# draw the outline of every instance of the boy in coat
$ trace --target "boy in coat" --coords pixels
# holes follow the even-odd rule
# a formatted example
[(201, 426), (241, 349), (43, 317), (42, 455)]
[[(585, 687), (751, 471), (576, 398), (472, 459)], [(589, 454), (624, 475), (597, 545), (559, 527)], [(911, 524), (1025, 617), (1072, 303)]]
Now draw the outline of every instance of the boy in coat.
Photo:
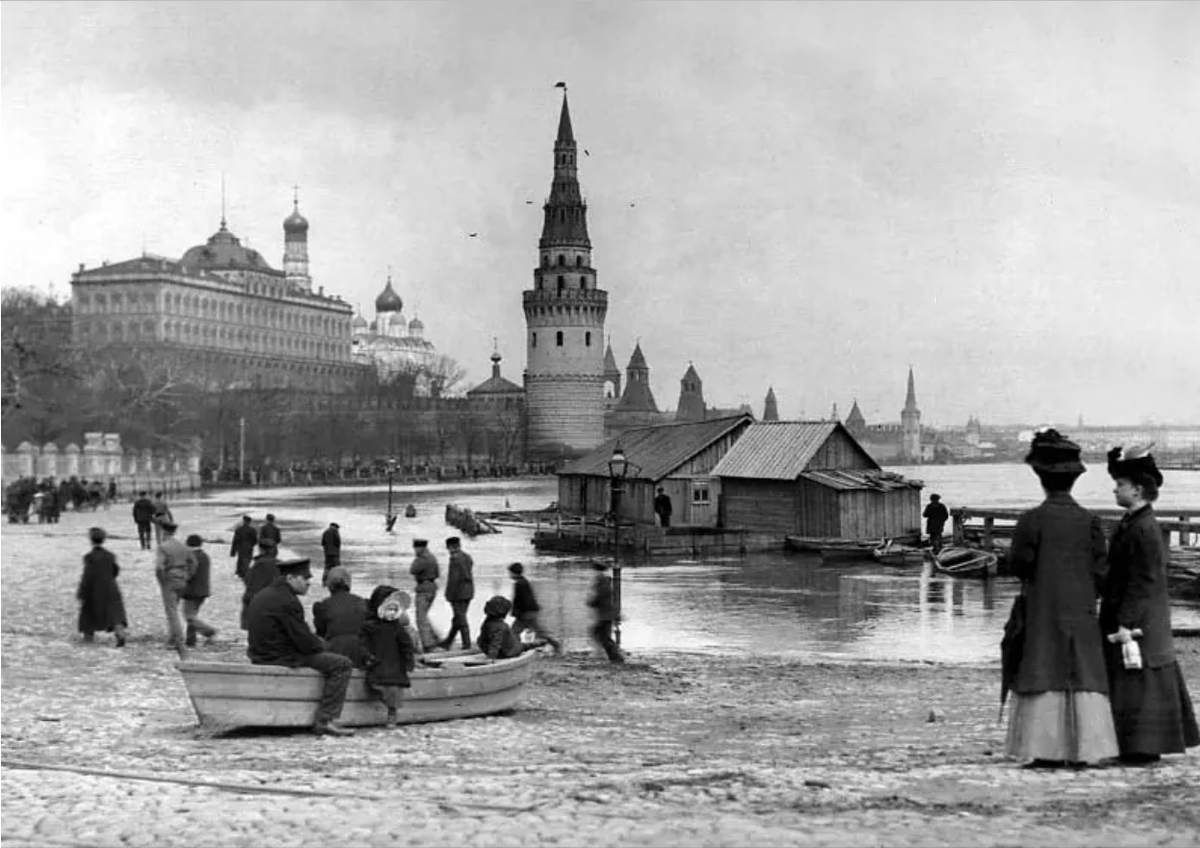
[(376, 587), (367, 603), (367, 617), (359, 633), (360, 650), (367, 673), (367, 686), (379, 696), (387, 708), (387, 725), (394, 726), (397, 722), (397, 711), (400, 699), (400, 689), (410, 687), (408, 673), (415, 667), (415, 647), (402, 617), (402, 604), (392, 596), (400, 594), (393, 586), (381, 585)]
[(200, 609), (210, 595), (210, 579), (211, 563), (209, 555), (203, 549), (203, 539), (199, 535), (190, 534), (185, 543), (195, 563), (195, 570), (182, 595), (183, 601), (183, 613), (186, 624), (185, 646), (191, 647), (196, 645), (198, 634), (204, 637), (207, 644), (211, 644), (217, 633), (216, 629), (199, 618)]
[(484, 605), (485, 620), (482, 625), (477, 642), (479, 650), (492, 660), (515, 657), (522, 653), (521, 644), (513, 634), (505, 619), (511, 608), (510, 602), (502, 596), (494, 596)]

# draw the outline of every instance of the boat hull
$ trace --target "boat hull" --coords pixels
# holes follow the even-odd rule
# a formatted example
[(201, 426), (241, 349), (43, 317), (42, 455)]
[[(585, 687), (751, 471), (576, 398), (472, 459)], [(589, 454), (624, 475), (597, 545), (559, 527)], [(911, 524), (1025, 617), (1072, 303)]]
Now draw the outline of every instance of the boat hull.
[[(323, 686), (323, 676), (313, 669), (234, 663), (186, 661), (177, 663), (195, 711), (202, 726), (303, 727), (312, 725)], [(403, 724), (439, 721), (488, 715), (515, 708), (531, 675), (537, 652), (528, 652), (518, 657), (479, 665), (480, 656), (444, 659), (440, 668), (419, 667), (410, 673), (411, 688), (401, 690), (397, 721)], [(339, 723), (348, 726), (370, 726), (386, 724), (386, 706), (366, 687), (365, 672), (354, 669)]]
[(939, 572), (953, 577), (982, 579), (996, 576), (998, 567), (998, 557), (990, 552), (965, 548), (945, 548), (934, 557), (934, 567)]

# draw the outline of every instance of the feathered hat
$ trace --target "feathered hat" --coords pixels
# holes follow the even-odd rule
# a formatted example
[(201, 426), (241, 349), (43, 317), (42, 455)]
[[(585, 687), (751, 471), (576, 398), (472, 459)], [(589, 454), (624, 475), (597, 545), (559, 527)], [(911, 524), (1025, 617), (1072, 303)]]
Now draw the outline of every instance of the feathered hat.
[(1159, 488), (1163, 483), (1163, 476), (1157, 467), (1150, 450), (1154, 442), (1144, 447), (1132, 447), (1127, 449), (1121, 446), (1113, 447), (1108, 453), (1108, 474), (1115, 479), (1122, 478), (1128, 479), (1136, 483), (1142, 480), (1152, 481)]
[(1079, 459), (1081, 450), (1079, 445), (1061, 435), (1058, 431), (1052, 428), (1044, 428), (1035, 432), (1025, 461), (1036, 470), (1059, 473), (1084, 473), (1086, 468)]

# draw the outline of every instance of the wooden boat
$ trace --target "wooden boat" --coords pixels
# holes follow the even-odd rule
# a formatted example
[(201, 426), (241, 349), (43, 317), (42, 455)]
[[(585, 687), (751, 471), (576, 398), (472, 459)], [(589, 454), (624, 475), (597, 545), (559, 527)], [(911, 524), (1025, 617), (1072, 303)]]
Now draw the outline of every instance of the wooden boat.
[[(322, 674), (312, 669), (224, 662), (184, 661), (177, 664), (201, 726), (306, 727), (312, 724), (323, 685)], [(448, 720), (489, 715), (515, 708), (530, 678), (537, 651), (529, 651), (514, 658), (490, 662), (479, 652), (450, 652), (425, 658), (410, 675), (411, 688), (403, 691), (397, 719), (402, 724)], [(340, 721), (347, 726), (385, 725), (386, 706), (366, 689), (364, 671), (354, 669)]]
[(871, 551), (874, 559), (883, 564), (896, 566), (923, 563), (929, 556), (926, 549), (901, 544), (889, 539)]
[(937, 571), (954, 577), (987, 578), (997, 575), (997, 556), (992, 552), (962, 547), (947, 547), (934, 556), (934, 566)]
[(873, 552), (879, 545), (879, 541), (842, 541), (837, 543), (822, 545), (818, 549), (822, 559), (839, 561), (846, 560), (869, 560), (873, 558)]

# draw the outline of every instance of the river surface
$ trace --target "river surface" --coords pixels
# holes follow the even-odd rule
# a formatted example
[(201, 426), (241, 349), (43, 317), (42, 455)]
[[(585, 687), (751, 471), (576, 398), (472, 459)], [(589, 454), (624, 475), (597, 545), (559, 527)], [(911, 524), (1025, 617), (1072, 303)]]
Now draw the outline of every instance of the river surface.
[[(660, 558), (623, 562), (623, 647), (632, 650), (673, 650), (771, 655), (810, 659), (917, 660), (963, 663), (997, 660), (999, 640), (1017, 584), (1013, 579), (959, 580), (931, 574), (928, 566), (886, 567), (871, 562), (826, 564), (812, 554), (772, 553), (706, 559)], [(445, 505), (455, 503), (484, 511), (541, 509), (558, 497), (554, 479), (397, 486), (393, 496), (400, 512), (409, 503), (417, 508), (416, 518), (399, 517), (392, 533), (384, 531), (387, 486), (258, 489), (209, 493), (203, 500), (219, 515), (228, 515), (230, 531), (243, 511), (258, 519), (271, 510), (283, 529), (283, 548), (322, 563), (318, 537), (331, 520), (340, 523), (344, 563), (351, 569), (356, 593), (366, 596), (381, 581), (410, 590), (411, 539), (426, 537), (445, 571), (445, 537), (459, 533), (444, 522)], [(474, 633), (482, 619), (482, 602), (495, 593), (512, 596), (507, 564), (522, 561), (542, 607), (542, 623), (576, 649), (587, 645), (588, 611), (585, 602), (592, 577), (586, 558), (539, 553), (532, 548), (530, 529), (504, 527), (502, 533), (463, 539), (475, 563), (476, 598), (469, 615)], [(938, 491), (947, 505), (1033, 507), (1042, 497), (1036, 479), (1024, 464), (900, 467), (889, 468), (927, 483), (923, 495)], [(1167, 471), (1158, 510), (1200, 509), (1200, 471)], [(1114, 507), (1111, 480), (1098, 465), (1079, 480), (1074, 495), (1085, 507)], [(1200, 608), (1178, 604), (1173, 611), (1174, 624), (1200, 625)], [(449, 607), (440, 597), (431, 617), (442, 634), (449, 624)], [(308, 604), (325, 594), (314, 584)]]

